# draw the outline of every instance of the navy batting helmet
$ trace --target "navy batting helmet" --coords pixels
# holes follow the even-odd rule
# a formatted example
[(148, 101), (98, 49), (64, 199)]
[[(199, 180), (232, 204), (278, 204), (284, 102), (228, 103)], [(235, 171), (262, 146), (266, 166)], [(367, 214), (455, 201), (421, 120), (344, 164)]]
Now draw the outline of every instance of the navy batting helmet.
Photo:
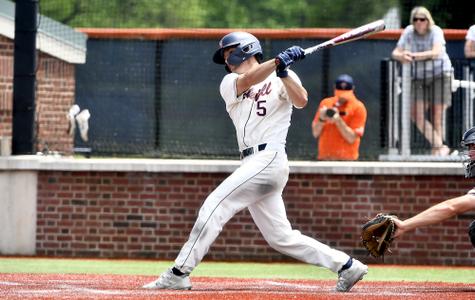
[(462, 138), (461, 145), (464, 149), (463, 154), (463, 162), (465, 169), (465, 176), (466, 178), (470, 178), (475, 177), (475, 149), (471, 150), (470, 144), (471, 145), (475, 145), (475, 127), (472, 127), (464, 133)]
[(253, 56), (257, 56), (256, 57), (259, 62), (263, 59), (262, 49), (259, 40), (253, 35), (249, 33), (245, 32), (233, 32), (226, 35), (220, 40), (219, 45), (219, 49), (215, 52), (213, 57), (213, 61), (218, 64), (225, 64), (224, 55), (224, 49), (232, 47), (237, 47), (230, 55), (227, 60), (227, 63), (235, 66), (239, 66), (243, 62)]

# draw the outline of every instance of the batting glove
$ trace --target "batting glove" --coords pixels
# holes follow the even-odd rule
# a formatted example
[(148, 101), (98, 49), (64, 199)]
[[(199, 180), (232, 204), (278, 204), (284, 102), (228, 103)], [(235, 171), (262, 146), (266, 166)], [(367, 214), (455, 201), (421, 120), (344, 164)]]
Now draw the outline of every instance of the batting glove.
[(304, 49), (298, 46), (293, 46), (283, 51), (286, 53), (291, 57), (293, 61), (297, 61), (301, 60), (305, 58), (305, 53)]
[(280, 53), (275, 58), (277, 66), (276, 71), (278, 77), (283, 78), (288, 76), (287, 68), (294, 62), (290, 55), (284, 51)]

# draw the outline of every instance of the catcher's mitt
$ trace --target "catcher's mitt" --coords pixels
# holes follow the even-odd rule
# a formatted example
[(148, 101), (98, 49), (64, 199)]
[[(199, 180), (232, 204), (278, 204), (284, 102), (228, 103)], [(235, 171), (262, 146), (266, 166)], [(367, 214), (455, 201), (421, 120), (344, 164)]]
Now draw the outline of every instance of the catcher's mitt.
[(370, 255), (374, 257), (380, 257), (384, 255), (388, 250), (391, 243), (396, 229), (394, 222), (390, 217), (390, 215), (380, 213), (375, 217), (367, 222), (363, 225), (362, 230), (361, 237), (363, 246), (368, 250)]

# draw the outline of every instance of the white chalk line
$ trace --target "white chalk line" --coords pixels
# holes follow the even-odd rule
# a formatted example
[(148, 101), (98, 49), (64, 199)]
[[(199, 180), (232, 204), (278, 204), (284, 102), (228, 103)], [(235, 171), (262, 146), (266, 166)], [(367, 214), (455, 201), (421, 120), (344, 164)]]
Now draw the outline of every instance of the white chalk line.
[(0, 281), (0, 285), (11, 286), (18, 286), (22, 285), (21, 283), (8, 281)]

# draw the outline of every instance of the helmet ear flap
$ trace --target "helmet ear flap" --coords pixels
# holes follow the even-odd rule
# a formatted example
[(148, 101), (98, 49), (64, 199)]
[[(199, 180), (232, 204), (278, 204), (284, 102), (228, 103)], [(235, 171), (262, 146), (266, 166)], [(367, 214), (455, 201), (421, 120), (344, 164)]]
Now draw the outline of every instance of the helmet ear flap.
[(217, 64), (225, 64), (224, 57), (224, 48), (217, 49), (213, 56), (213, 61)]
[(261, 53), (256, 53), (258, 54), (254, 55), (256, 59), (258, 62), (259, 63), (261, 63), (263, 60), (263, 54)]

